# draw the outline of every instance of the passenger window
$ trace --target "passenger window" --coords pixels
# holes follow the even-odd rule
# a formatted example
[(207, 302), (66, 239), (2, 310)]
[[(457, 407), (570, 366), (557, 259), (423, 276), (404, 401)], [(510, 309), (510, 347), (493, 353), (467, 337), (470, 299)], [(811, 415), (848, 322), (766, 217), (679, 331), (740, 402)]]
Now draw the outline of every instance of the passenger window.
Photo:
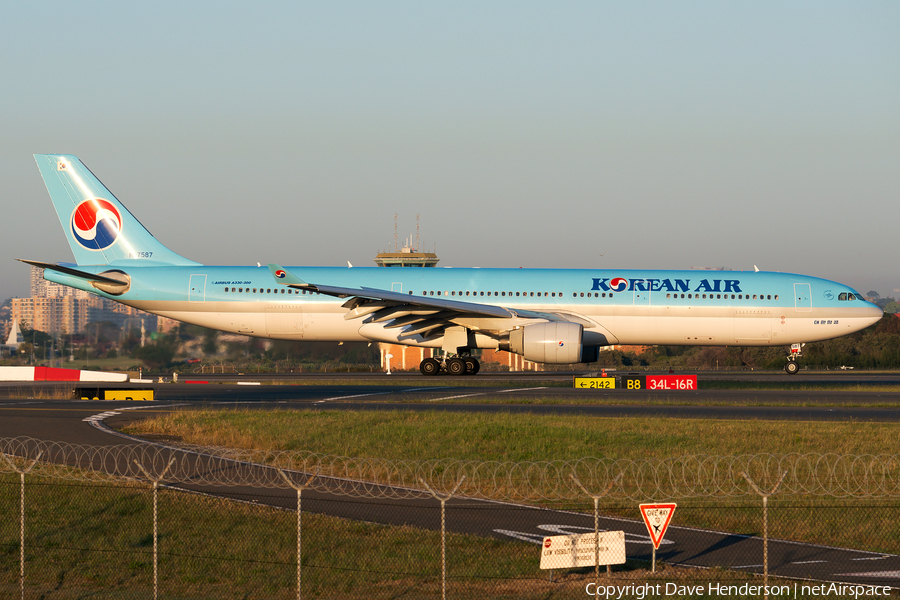
[(226, 287), (225, 289), (224, 287), (224, 291), (227, 293), (229, 290), (230, 289)]

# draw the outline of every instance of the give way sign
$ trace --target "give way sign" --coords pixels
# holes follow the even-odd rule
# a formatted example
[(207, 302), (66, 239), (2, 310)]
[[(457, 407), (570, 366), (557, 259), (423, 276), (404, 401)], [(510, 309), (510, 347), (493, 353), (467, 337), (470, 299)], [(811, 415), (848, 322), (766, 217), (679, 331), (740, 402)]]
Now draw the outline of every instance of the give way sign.
[(676, 503), (670, 503), (666, 504), (643, 504), (639, 505), (640, 510), (644, 521), (646, 525), (655, 549), (658, 549), (677, 505)]

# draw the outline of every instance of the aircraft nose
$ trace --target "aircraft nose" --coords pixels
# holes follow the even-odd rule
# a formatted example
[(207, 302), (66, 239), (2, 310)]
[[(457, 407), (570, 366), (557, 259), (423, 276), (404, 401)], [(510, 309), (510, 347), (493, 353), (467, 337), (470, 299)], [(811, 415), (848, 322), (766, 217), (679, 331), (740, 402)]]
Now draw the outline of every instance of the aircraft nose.
[(870, 303), (865, 316), (868, 320), (870, 325), (877, 323), (883, 316), (883, 310), (875, 304)]

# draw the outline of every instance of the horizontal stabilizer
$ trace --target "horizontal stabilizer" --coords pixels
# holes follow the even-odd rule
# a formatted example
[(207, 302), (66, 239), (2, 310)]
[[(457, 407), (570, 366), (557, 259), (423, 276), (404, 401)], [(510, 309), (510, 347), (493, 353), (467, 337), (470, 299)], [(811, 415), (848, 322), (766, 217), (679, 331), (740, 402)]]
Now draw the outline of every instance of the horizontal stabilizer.
[(69, 267), (56, 264), (22, 259), (15, 259), (21, 262), (43, 269), (48, 269), (92, 281), (111, 284), (116, 286), (120, 286), (124, 283), (119, 279), (115, 279), (102, 275), (90, 273)]

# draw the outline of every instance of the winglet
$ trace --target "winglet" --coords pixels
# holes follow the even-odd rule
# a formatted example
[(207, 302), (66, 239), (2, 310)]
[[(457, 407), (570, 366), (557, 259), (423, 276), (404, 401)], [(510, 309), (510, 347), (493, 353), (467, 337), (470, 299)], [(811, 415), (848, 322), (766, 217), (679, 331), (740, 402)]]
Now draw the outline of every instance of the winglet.
[(293, 286), (310, 286), (307, 283), (294, 275), (290, 273), (278, 264), (268, 264), (267, 266), (278, 284)]

